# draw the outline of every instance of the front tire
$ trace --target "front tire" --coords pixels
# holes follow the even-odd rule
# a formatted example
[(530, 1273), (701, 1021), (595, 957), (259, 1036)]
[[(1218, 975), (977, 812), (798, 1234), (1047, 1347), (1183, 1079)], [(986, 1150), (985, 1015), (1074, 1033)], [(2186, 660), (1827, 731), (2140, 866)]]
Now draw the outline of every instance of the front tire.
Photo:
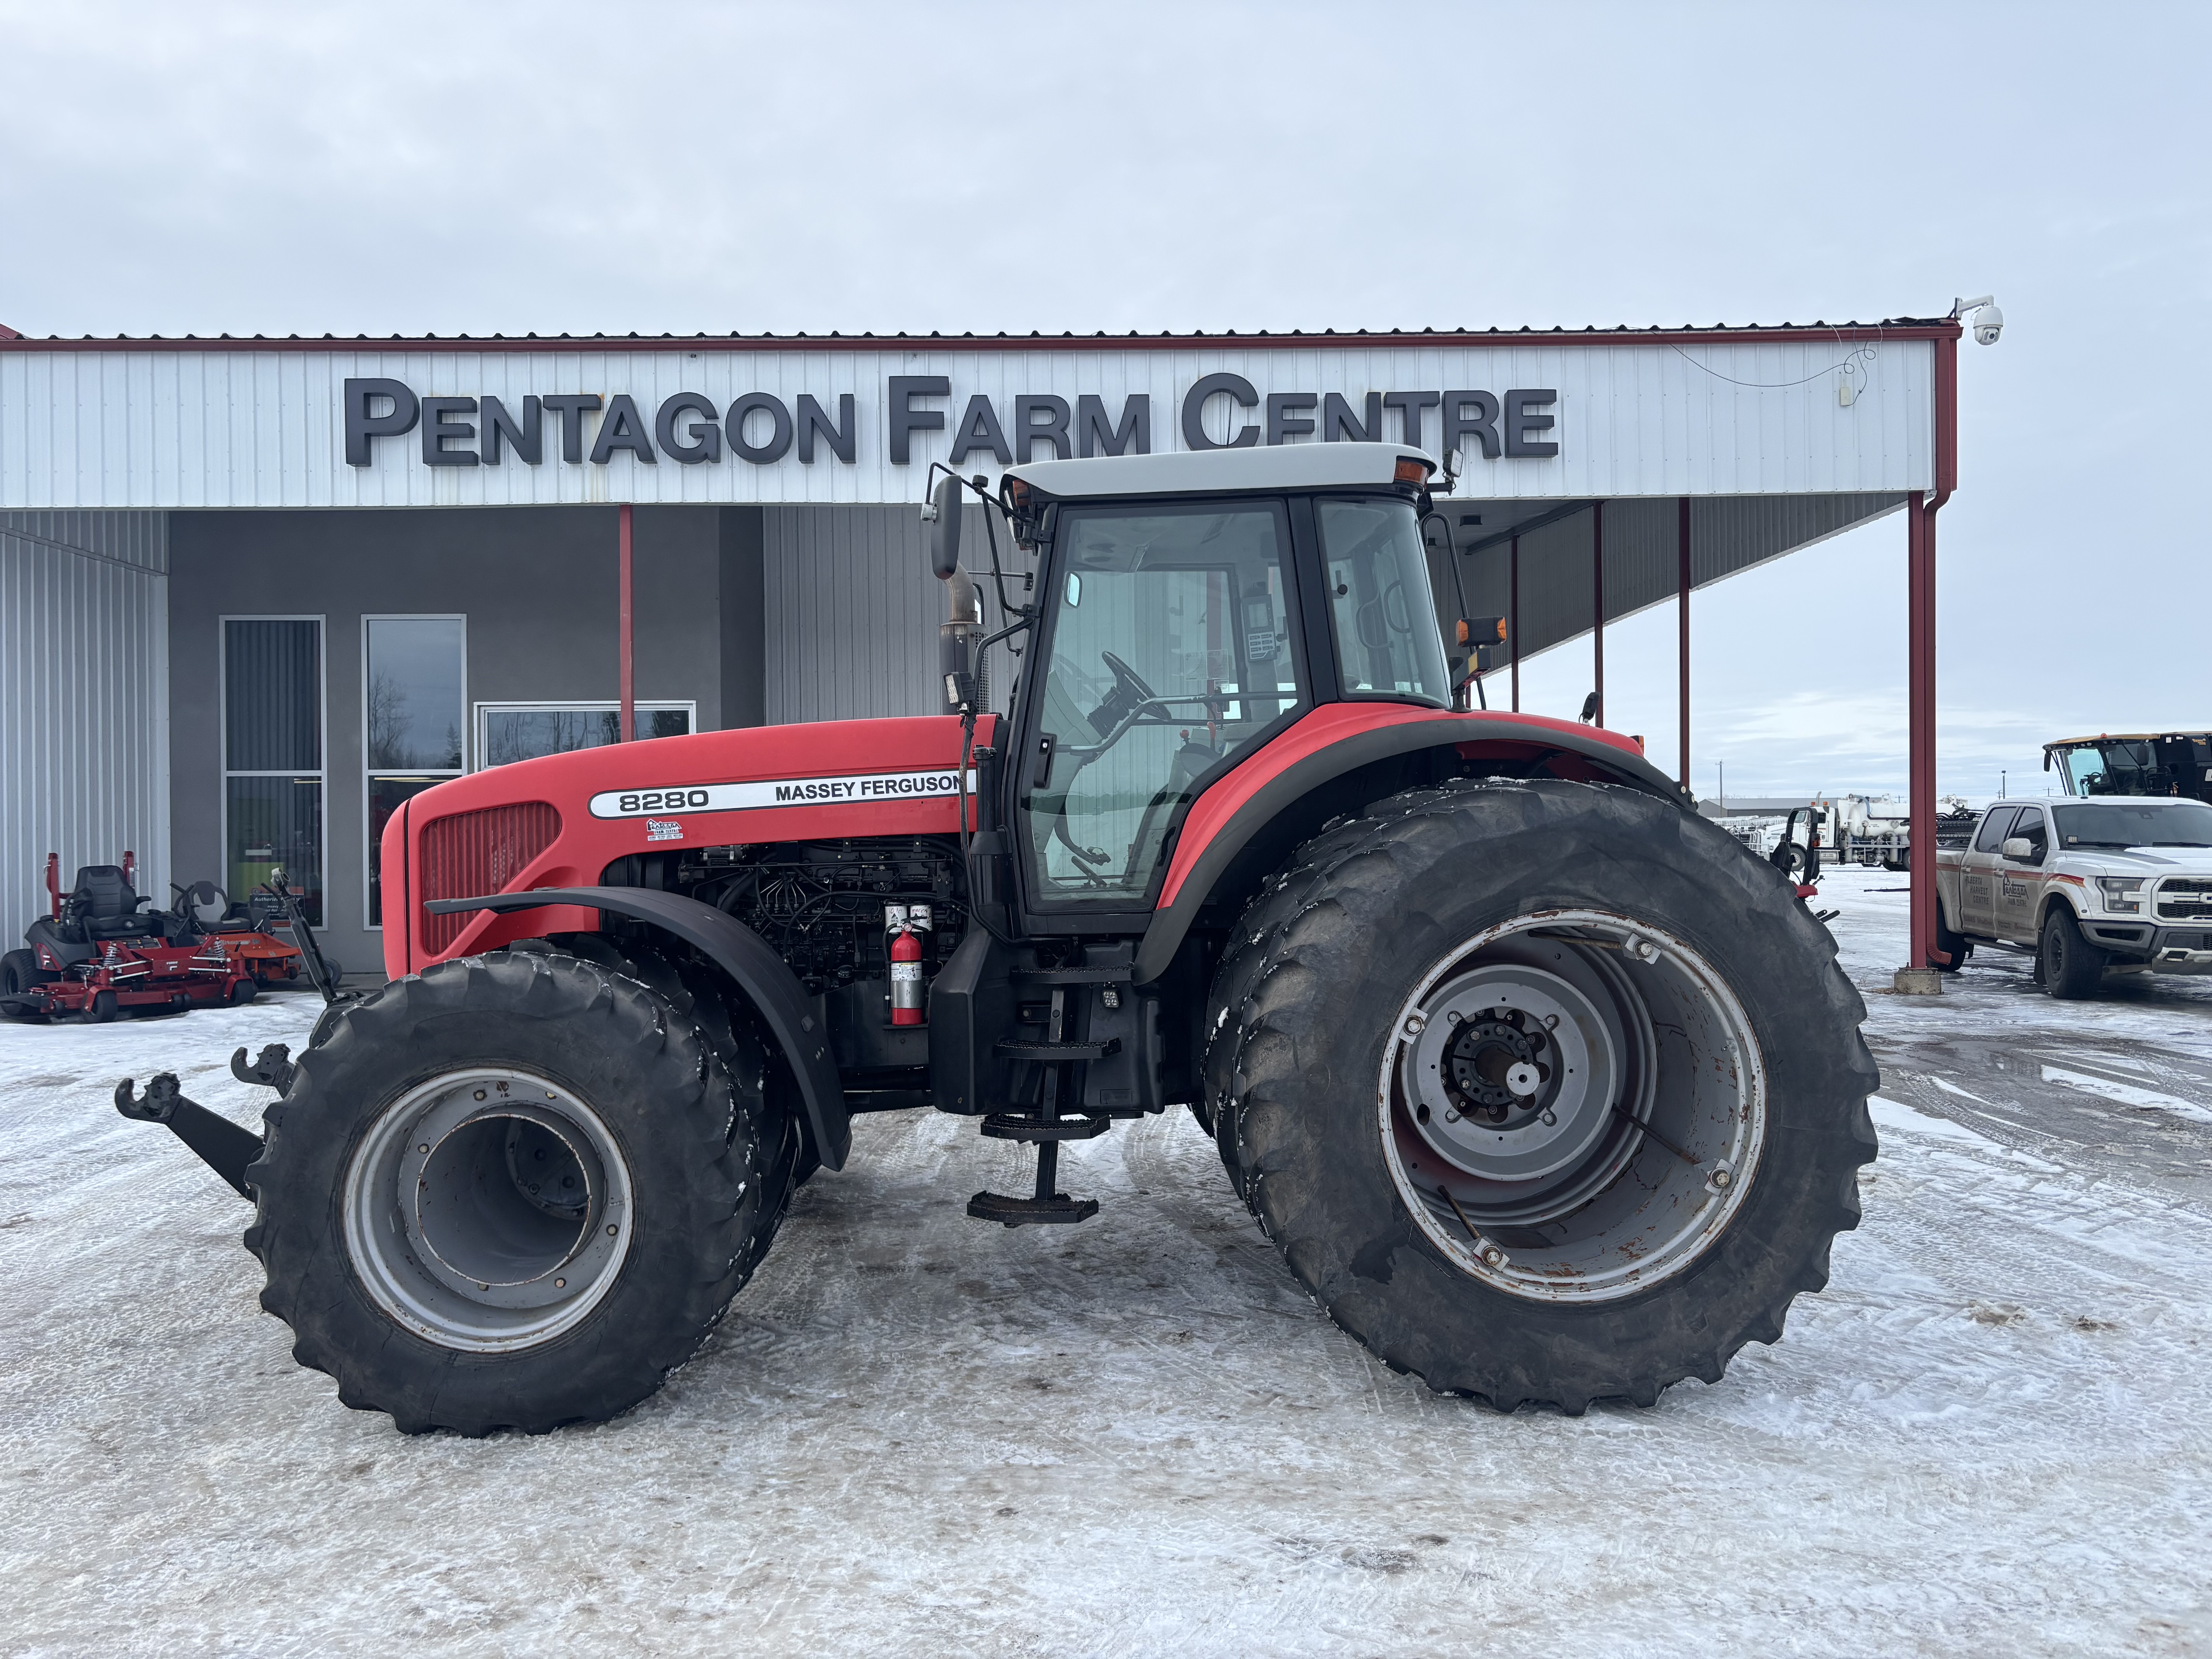
[(2088, 1000), (2099, 996), (2108, 957), (2106, 953), (2087, 942), (2072, 915), (2061, 905), (2054, 905), (2045, 916), (2039, 939), (2039, 959), (2043, 986), (2052, 996), (2063, 1000)]
[(1598, 1398), (1649, 1402), (1688, 1375), (1713, 1382), (1746, 1340), (1775, 1341), (1794, 1297), (1825, 1285), (1833, 1234), (1856, 1225), (1856, 1170), (1876, 1152), (1864, 1100), (1879, 1079), (1857, 1030), (1864, 1006), (1833, 963), (1834, 946), (1781, 876), (1712, 825), (1639, 791), (1546, 780), (1456, 783), (1396, 796), (1312, 842), (1247, 914), (1218, 973), (1206, 1074), (1224, 1161), (1289, 1265), (1336, 1321), (1395, 1367), (1508, 1410), (1534, 1401), (1578, 1413)]
[(737, 1110), (724, 1066), (696, 1028), (638, 981), (562, 953), (503, 951), (441, 964), (386, 986), (320, 1030), (284, 1099), (269, 1109), (264, 1153), (246, 1172), (258, 1206), (246, 1242), (268, 1271), (262, 1305), (293, 1326), (295, 1358), (333, 1376), (347, 1406), (389, 1413), (403, 1431), (526, 1430), (612, 1418), (643, 1400), (696, 1349), (750, 1272), (762, 1202), (752, 1120)]

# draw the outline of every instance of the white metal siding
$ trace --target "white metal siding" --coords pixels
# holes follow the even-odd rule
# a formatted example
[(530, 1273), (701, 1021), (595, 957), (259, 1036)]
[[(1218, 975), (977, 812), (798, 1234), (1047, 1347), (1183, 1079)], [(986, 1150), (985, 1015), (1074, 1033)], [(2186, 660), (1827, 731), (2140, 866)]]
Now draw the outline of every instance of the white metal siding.
[(46, 854), (58, 852), (65, 885), (80, 865), (118, 862), (126, 848), (137, 854), (137, 890), (167, 904), (169, 880), (166, 515), (159, 513), (0, 513), (0, 928), (7, 949), (21, 945), (21, 930), (47, 906), (42, 875)]
[[(1533, 337), (1528, 345), (1025, 351), (643, 349), (628, 351), (0, 350), (0, 507), (445, 506), (574, 502), (884, 502), (919, 501), (927, 462), (946, 458), (968, 398), (988, 393), (1011, 440), (1017, 393), (1100, 394), (1115, 416), (1130, 392), (1151, 395), (1152, 448), (1181, 449), (1180, 398), (1198, 378), (1221, 370), (1243, 374), (1258, 390), (1344, 393), (1357, 410), (1370, 390), (1556, 388), (1557, 458), (1472, 459), (1462, 495), (1509, 499), (1895, 491), (1933, 488), (1933, 345), (1923, 340), (1881, 345), (1851, 407), (1836, 398), (1843, 343), (1750, 340), (1688, 346)], [(376, 441), (371, 468), (344, 462), (341, 382), (362, 376), (398, 378), (419, 395), (499, 396), (514, 410), (526, 393), (629, 392), (649, 422), (660, 401), (680, 390), (703, 392), (723, 409), (745, 392), (814, 395), (834, 416), (841, 392), (856, 396), (857, 462), (799, 464), (795, 447), (777, 464), (642, 462), (625, 452), (603, 465), (564, 464), (550, 412), (542, 465), (428, 468), (416, 434)], [(945, 432), (917, 434), (909, 465), (890, 465), (884, 411), (889, 376), (917, 374), (948, 376)], [(1440, 411), (1428, 410), (1423, 437), (1437, 447)], [(963, 471), (997, 470), (984, 451), (967, 458)], [(1215, 401), (1216, 437), (1225, 435), (1229, 403)], [(1399, 421), (1385, 410), (1385, 438), (1399, 439)]]

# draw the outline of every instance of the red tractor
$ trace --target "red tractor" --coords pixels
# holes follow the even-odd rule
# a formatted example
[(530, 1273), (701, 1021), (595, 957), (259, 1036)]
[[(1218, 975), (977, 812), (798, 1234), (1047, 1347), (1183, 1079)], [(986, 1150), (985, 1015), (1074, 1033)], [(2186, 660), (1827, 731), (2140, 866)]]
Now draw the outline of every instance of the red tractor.
[[(262, 1304), (295, 1329), (296, 1357), (408, 1431), (542, 1430), (623, 1413), (690, 1355), (764, 1256), (798, 1182), (848, 1163), (855, 1114), (934, 1109), (1036, 1149), (1033, 1190), (974, 1194), (967, 1213), (1006, 1226), (1084, 1222), (1098, 1205), (1063, 1190), (1060, 1147), (1183, 1104), (1216, 1143), (1230, 1182), (1331, 1318), (1395, 1367), (1499, 1407), (1654, 1400), (1685, 1376), (1715, 1381), (1746, 1340), (1774, 1341), (1793, 1297), (1825, 1284), (1832, 1236), (1856, 1223), (1856, 1170), (1875, 1156), (1862, 1004), (1788, 878), (1712, 823), (1624, 737), (1571, 723), (1467, 708), (1470, 672), (1447, 659), (1423, 544), (1435, 463), (1396, 445), (1334, 444), (1036, 463), (1009, 470), (996, 493), (947, 472), (925, 509), (936, 573), (949, 582), (942, 715), (720, 732), (593, 750), (479, 772), (413, 797), (383, 837), (388, 984), (331, 1004), (296, 1063), (277, 1048), (239, 1072), (281, 1090), (260, 1140), (182, 1102), (170, 1077), (125, 1109), (169, 1121), (257, 1203), (246, 1240), (267, 1272)], [(991, 566), (984, 593), (958, 563), (963, 494), (981, 498)], [(994, 647), (1015, 656), (1009, 714), (993, 714), (983, 664)]]
[(26, 947), (0, 956), (0, 1012), (21, 1019), (70, 1016), (102, 1024), (136, 1008), (182, 1009), (191, 1006), (251, 1000), (257, 990), (251, 967), (236, 963), (185, 915), (144, 909), (153, 900), (134, 891), (134, 855), (126, 850), (122, 865), (82, 866), (66, 895), (60, 887), (58, 854), (48, 854), (46, 874), (51, 911), (25, 929)]

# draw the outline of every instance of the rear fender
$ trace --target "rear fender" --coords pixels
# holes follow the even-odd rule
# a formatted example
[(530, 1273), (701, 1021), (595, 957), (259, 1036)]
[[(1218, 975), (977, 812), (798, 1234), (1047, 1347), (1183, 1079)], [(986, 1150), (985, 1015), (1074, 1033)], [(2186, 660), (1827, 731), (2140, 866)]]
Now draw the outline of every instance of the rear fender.
[(696, 947), (723, 969), (748, 997), (786, 1057), (796, 1078), (818, 1156), (829, 1170), (841, 1170), (848, 1156), (851, 1140), (850, 1119), (828, 1031), (798, 980), (781, 957), (750, 929), (717, 908), (680, 894), (637, 888), (595, 886), (538, 890), (428, 902), (427, 910), (445, 914), (482, 909), (502, 914), (553, 906), (574, 906), (614, 913), (650, 924)]
[[(1499, 714), (1454, 714), (1393, 704), (1328, 704), (1219, 781), (1194, 803), (1182, 828), (1161, 900), (1137, 952), (1133, 980), (1149, 984), (1170, 967), (1204, 905), (1218, 893), (1246, 884), (1251, 871), (1234, 868), (1247, 848), (1265, 848), (1287, 828), (1300, 841), (1317, 831), (1327, 817), (1365, 803), (1341, 799), (1352, 775), (1373, 768), (1379, 775), (1402, 776), (1402, 762), (1426, 753), (1441, 775), (1456, 775), (1487, 761), (1516, 770), (1635, 787), (1694, 811), (1689, 793), (1650, 764), (1628, 740), (1595, 728), (1534, 716)], [(1381, 793), (1406, 785), (1379, 785)]]

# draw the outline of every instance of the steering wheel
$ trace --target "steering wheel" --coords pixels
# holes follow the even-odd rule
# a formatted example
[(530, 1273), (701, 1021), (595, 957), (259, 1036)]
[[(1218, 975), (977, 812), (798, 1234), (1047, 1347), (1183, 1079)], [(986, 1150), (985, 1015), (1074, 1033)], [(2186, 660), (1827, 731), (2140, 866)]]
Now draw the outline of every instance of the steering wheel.
[(1103, 661), (1114, 675), (1118, 685), (1134, 693), (1141, 702), (1154, 702), (1158, 700), (1158, 694), (1128, 664), (1111, 650), (1102, 650), (1100, 654)]

